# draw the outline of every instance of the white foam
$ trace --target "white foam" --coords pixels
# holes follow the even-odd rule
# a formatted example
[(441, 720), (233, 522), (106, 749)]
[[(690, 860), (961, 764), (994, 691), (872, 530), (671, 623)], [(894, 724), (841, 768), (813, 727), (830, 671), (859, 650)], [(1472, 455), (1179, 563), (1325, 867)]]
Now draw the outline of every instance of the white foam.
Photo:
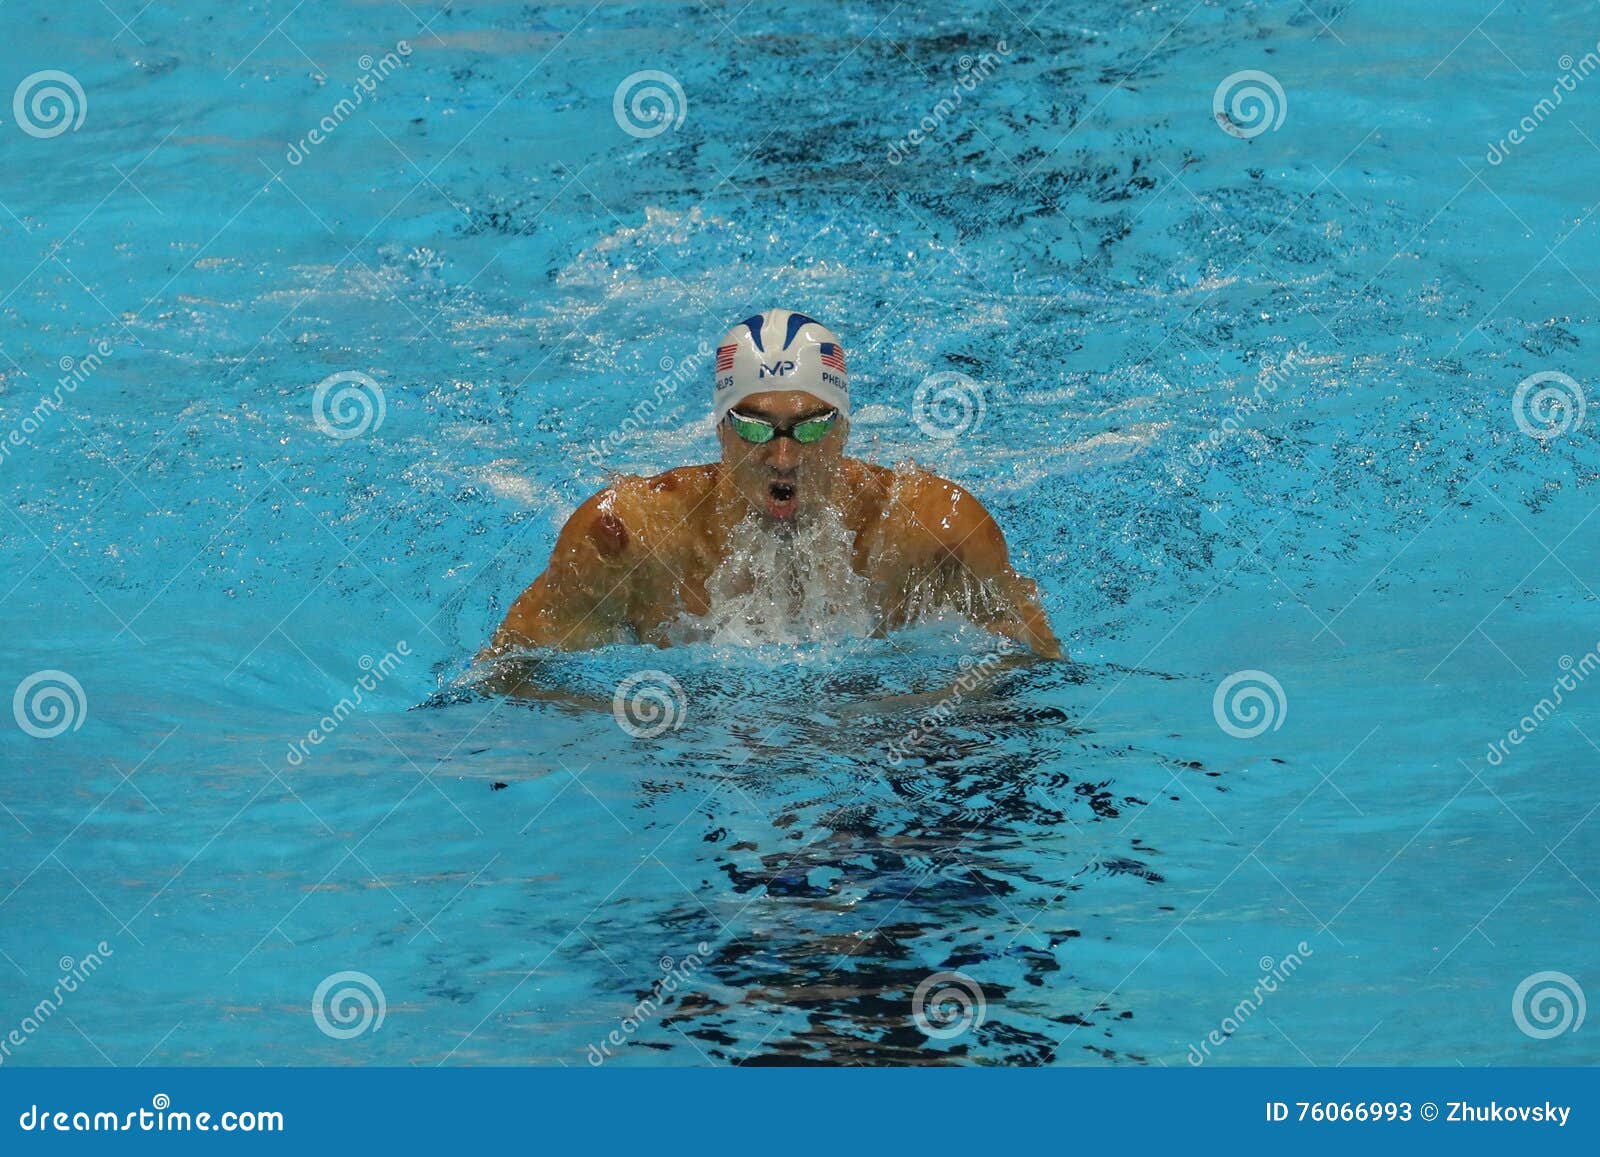
[(852, 536), (835, 511), (829, 510), (797, 527), (789, 534), (762, 527), (753, 513), (731, 532), (728, 555), (705, 584), (711, 608), (704, 617), (683, 615), (673, 629), (674, 641), (751, 646), (775, 643), (796, 643), (869, 635), (875, 622), (869, 582), (851, 569)]

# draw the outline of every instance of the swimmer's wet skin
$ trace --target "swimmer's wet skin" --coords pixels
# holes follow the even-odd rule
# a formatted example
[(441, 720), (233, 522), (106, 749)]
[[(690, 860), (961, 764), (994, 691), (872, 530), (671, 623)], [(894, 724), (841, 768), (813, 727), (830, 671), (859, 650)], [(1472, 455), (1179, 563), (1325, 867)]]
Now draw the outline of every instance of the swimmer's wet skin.
[(685, 613), (701, 617), (710, 611), (706, 582), (728, 556), (731, 531), (749, 518), (774, 535), (784, 535), (830, 511), (842, 521), (853, 543), (849, 565), (873, 590), (878, 634), (906, 625), (919, 615), (950, 608), (991, 631), (1023, 643), (1042, 658), (1062, 655), (1033, 583), (1011, 569), (1002, 531), (978, 500), (954, 483), (917, 468), (893, 470), (845, 456), (850, 397), (842, 347), (830, 330), (802, 314), (771, 309), (736, 325), (718, 347), (713, 390), (721, 462), (675, 468), (651, 478), (624, 477), (584, 502), (562, 528), (547, 568), (512, 606), (486, 653), (536, 646), (572, 651), (627, 640), (666, 646), (669, 626)]

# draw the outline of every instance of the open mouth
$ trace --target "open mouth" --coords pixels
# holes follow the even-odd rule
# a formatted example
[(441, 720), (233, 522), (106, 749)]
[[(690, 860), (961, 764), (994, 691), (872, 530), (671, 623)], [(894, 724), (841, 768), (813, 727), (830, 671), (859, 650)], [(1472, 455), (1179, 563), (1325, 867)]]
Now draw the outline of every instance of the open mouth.
[(787, 521), (794, 518), (798, 506), (797, 489), (794, 482), (775, 480), (768, 483), (766, 506), (767, 513), (775, 519)]

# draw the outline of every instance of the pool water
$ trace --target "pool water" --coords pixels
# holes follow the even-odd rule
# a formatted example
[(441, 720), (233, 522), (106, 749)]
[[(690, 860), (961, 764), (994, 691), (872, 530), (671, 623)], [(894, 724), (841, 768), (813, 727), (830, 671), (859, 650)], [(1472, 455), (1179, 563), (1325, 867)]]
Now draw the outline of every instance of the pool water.
[[(154, 5), (79, 3), (0, 11), (5, 84), (60, 69), (82, 86), (82, 124), (37, 136), (2, 106), (0, 690), (19, 693), (0, 738), (0, 1034), (4, 1064), (1595, 1064), (1600, 1050), (1572, 1002), (1598, 985), (1600, 680), (1585, 682), (1599, 638), (1595, 419), (1513, 398), (1530, 375), (1554, 372), (1593, 390), (1600, 80), (1585, 77), (1495, 164), (1489, 151), (1596, 48), (1588, 6), (1149, 3), (764, 5)], [(544, 561), (563, 519), (613, 471), (647, 473), (713, 457), (704, 351), (734, 320), (771, 305), (805, 310), (842, 334), (855, 381), (854, 452), (946, 473), (989, 505), (1073, 658), (1019, 663), (978, 631), (941, 621), (883, 639), (710, 631), (682, 647), (534, 657), (523, 673), (543, 696), (485, 694), (470, 659)], [(633, 114), (618, 85), (642, 71), (666, 72), (682, 91), (681, 124)], [(1214, 98), (1228, 76), (1263, 71), (1269, 121)], [(917, 404), (930, 376), (954, 409)], [(1564, 674), (1573, 688), (1524, 726)]]

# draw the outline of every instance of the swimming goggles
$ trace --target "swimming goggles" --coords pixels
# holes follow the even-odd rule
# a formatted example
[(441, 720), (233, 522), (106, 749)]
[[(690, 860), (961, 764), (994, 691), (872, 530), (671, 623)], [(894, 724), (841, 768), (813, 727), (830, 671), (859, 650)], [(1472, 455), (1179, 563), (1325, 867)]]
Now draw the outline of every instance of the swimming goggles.
[(764, 444), (780, 436), (788, 436), (802, 444), (811, 444), (819, 441), (828, 434), (839, 417), (839, 412), (834, 410), (822, 415), (804, 419), (785, 427), (779, 427), (765, 420), (742, 415), (730, 409), (726, 416), (729, 424), (737, 435), (746, 442), (754, 444)]

